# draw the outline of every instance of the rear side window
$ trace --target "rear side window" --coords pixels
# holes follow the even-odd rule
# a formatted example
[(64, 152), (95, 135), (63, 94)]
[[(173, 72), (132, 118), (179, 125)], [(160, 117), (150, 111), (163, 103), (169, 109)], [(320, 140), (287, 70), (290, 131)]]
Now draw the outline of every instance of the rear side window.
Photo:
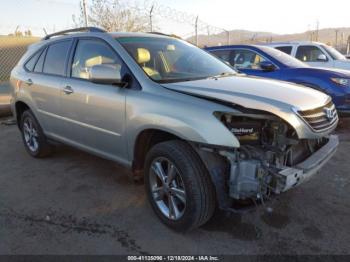
[(292, 50), (292, 46), (278, 46), (280, 47), (275, 47), (276, 49), (281, 51), (289, 55), (291, 55)]
[(47, 74), (62, 76), (64, 75), (65, 65), (66, 60), (68, 55), (68, 53), (71, 43), (71, 41), (59, 41), (61, 42), (54, 43), (49, 46), (47, 50), (47, 51), (43, 68), (43, 72)]
[(46, 52), (46, 48), (40, 55), (40, 56), (34, 68), (34, 72), (41, 73), (43, 70), (44, 61)]
[(41, 51), (37, 52), (26, 62), (24, 66), (27, 70), (32, 72), (34, 69), (36, 63), (41, 53)]

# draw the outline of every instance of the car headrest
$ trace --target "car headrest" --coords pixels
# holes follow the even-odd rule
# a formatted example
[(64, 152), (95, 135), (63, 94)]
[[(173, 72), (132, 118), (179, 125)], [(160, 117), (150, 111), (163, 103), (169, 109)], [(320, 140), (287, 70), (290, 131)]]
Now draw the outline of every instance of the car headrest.
[(238, 64), (243, 64), (245, 61), (245, 55), (241, 53), (241, 55), (240, 53), (236, 59), (235, 58), (235, 63)]
[(150, 53), (147, 49), (141, 48), (137, 48), (137, 57), (136, 59), (138, 64), (146, 63), (150, 61)]
[(87, 67), (91, 67), (95, 65), (106, 64), (111, 64), (115, 62), (110, 58), (102, 56), (96, 56), (91, 58), (85, 61), (85, 66)]

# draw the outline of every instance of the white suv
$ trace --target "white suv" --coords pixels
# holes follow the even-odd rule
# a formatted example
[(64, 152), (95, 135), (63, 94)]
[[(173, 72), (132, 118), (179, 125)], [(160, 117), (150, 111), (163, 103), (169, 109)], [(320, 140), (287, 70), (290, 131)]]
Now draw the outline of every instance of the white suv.
[(321, 67), (336, 68), (350, 70), (350, 60), (347, 60), (345, 56), (340, 53), (334, 48), (325, 44), (317, 42), (303, 41), (305, 42), (283, 42), (267, 44), (269, 46), (273, 47), (290, 55), (314, 67)]

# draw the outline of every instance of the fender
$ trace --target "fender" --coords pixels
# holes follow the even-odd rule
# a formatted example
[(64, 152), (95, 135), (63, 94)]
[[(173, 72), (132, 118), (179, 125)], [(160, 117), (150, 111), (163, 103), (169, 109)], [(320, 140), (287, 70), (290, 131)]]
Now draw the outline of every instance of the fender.
[(238, 139), (221, 123), (216, 119), (214, 115), (210, 116), (206, 115), (206, 121), (202, 121), (203, 117), (199, 117), (195, 120), (191, 119), (181, 118), (171, 117), (164, 114), (150, 113), (146, 113), (135, 116), (137, 117), (131, 119), (127, 128), (127, 138), (130, 143), (128, 143), (128, 149), (129, 155), (131, 158), (134, 154), (135, 143), (139, 134), (143, 131), (149, 129), (154, 129), (164, 131), (174, 135), (184, 140), (197, 143), (204, 144), (226, 147), (236, 148), (240, 146)]

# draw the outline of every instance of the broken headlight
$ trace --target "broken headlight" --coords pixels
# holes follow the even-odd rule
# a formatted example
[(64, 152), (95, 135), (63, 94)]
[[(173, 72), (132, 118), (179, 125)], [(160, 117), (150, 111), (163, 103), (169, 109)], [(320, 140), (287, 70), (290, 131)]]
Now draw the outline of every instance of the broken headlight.
[(261, 134), (263, 125), (261, 121), (257, 120), (254, 120), (244, 117), (233, 116), (229, 114), (222, 114), (216, 113), (215, 115), (229, 130), (240, 142), (242, 144), (260, 144), (261, 138)]

